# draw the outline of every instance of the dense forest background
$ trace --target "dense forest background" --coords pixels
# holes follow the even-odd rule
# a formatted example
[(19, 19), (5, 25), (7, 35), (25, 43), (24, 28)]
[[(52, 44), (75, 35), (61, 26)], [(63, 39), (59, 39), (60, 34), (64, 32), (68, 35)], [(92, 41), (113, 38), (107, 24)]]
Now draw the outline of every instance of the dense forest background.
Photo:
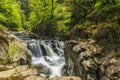
[[(104, 37), (111, 39), (109, 40), (112, 42), (114, 42), (113, 38), (117, 38), (120, 33), (120, 0), (0, 0), (0, 25), (1, 27), (5, 27), (11, 30), (19, 31), (24, 30), (36, 33), (40, 35), (41, 36), (56, 37), (60, 37), (66, 39), (74, 38), (78, 38), (78, 37), (86, 39), (92, 37), (92, 38), (96, 38), (96, 35), (101, 33), (98, 32), (104, 33), (104, 29), (107, 36)], [(97, 39), (99, 39), (99, 36), (97, 36)]]

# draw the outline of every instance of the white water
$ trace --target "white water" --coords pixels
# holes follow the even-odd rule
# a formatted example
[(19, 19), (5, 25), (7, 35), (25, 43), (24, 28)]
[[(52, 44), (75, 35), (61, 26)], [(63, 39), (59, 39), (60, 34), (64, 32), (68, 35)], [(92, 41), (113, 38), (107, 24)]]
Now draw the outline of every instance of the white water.
[(32, 63), (40, 72), (40, 74), (41, 76), (51, 78), (57, 76), (61, 76), (61, 72), (63, 68), (63, 67), (65, 64), (64, 53), (63, 49), (64, 45), (64, 42), (60, 41), (54, 41), (46, 40), (48, 41), (43, 40), (39, 41), (41, 40), (36, 40), (29, 37), (31, 36), (23, 32), (19, 32), (13, 31), (15, 32), (10, 32), (13, 34), (18, 37), (22, 41), (28, 44), (28, 47), (29, 49), (32, 53)]
[[(36, 67), (40, 67), (41, 68), (40, 73), (41, 76), (46, 77), (52, 78), (53, 77), (57, 76), (61, 76), (61, 71), (63, 67), (65, 64), (64, 53), (63, 49), (64, 45), (64, 42), (60, 41), (62, 42), (57, 41), (53, 42), (49, 41), (42, 41), (38, 42), (33, 42), (29, 43), (29, 46), (28, 46), (32, 53), (33, 54), (32, 59), (32, 64), (36, 66)], [(54, 49), (56, 49), (57, 50), (55, 53)], [(52, 45), (54, 45), (54, 48), (53, 47)]]

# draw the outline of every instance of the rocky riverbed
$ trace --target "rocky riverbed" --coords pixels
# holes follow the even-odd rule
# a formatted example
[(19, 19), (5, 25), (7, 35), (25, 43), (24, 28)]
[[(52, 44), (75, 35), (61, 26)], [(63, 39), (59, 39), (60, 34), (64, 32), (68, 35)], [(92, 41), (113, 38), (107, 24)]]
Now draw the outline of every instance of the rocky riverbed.
[[(31, 64), (32, 62), (32, 54), (28, 49), (26, 44), (20, 41), (22, 40), (19, 39), (15, 36), (8, 32), (9, 31), (3, 30), (1, 28), (0, 33), (0, 80), (48, 80), (50, 79), (45, 78), (41, 77), (37, 69), (35, 69), (35, 67)], [(70, 77), (64, 76), (63, 77), (59, 77), (51, 78), (50, 80), (81, 80), (81, 78), (73, 76), (68, 76)]]
[(117, 55), (115, 50), (115, 46), (114, 45), (109, 43), (104, 50), (103, 47), (97, 44), (98, 43), (94, 40), (90, 39), (85, 41), (84, 40), (74, 41), (75, 40), (66, 41), (65, 43), (65, 47), (64, 52), (65, 50), (65, 56), (66, 64), (65, 69), (63, 75), (66, 74), (69, 76), (73, 75), (71, 76), (77, 76), (82, 78), (82, 80), (120, 80), (120, 57), (118, 56)]
[(96, 41), (92, 39), (84, 40), (76, 40), (78, 41), (72, 40), (66, 41), (65, 44), (64, 48), (65, 66), (64, 66), (61, 74), (63, 75), (60, 77), (55, 77), (50, 79), (42, 77), (40, 75), (37, 69), (31, 64), (32, 60), (32, 54), (28, 49), (26, 44), (22, 42), (21, 41), (21, 40), (16, 37), (8, 32), (9, 31), (1, 30), (0, 31), (0, 80), (120, 80), (120, 58), (116, 53), (116, 46), (113, 44), (108, 43), (105, 48), (97, 43)]
[(9, 33), (10, 32), (4, 30), (0, 30), (0, 80), (45, 80), (45, 79), (39, 76), (39, 74), (36, 69), (31, 66), (31, 56), (32, 56), (31, 52), (27, 49), (27, 45), (26, 44), (22, 42), (17, 38), (13, 35)]

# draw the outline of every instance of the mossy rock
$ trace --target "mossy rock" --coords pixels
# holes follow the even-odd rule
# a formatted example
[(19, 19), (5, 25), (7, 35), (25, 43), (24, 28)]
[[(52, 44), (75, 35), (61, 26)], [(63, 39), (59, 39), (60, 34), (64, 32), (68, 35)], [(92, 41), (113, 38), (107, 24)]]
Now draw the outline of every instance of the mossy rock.
[(23, 43), (18, 39), (14, 36), (10, 34), (9, 33), (8, 31), (4, 30), (0, 30), (0, 63), (4, 63), (8, 64), (9, 63), (15, 63), (23, 65), (24, 64), (31, 64), (31, 54), (29, 50), (27, 49), (27, 45), (24, 43)]

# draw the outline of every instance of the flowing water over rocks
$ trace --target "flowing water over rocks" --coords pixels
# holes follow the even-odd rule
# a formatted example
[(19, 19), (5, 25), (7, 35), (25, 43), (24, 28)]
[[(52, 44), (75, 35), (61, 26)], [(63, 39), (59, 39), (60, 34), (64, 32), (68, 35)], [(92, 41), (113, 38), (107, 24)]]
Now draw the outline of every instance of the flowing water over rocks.
[[(93, 39), (83, 40), (77, 40), (79, 41), (72, 40), (66, 41), (64, 46), (64, 42), (56, 40), (35, 40), (28, 38), (26, 41), (24, 37), (24, 40), (22, 40), (28, 44), (29, 51), (30, 49), (32, 53), (32, 63), (39, 71), (41, 76), (49, 78), (51, 78), (51, 79), (49, 80), (120, 80), (120, 58), (117, 54), (116, 56), (116, 47), (115, 45), (111, 43), (107, 43), (106, 48), (104, 48), (94, 40)], [(76, 78), (71, 76), (79, 76)], [(57, 77), (55, 76), (63, 76), (61, 77)], [(65, 76), (70, 76), (68, 77), (63, 77)], [(52, 78), (52, 77), (56, 77), (55, 78)], [(64, 52), (63, 50), (64, 47)], [(64, 58), (65, 56), (65, 60)]]
[[(62, 67), (65, 63), (64, 62), (64, 54), (63, 49), (64, 43), (62, 41), (58, 41), (54, 40), (53, 41), (49, 40), (32, 40), (29, 38), (26, 40), (22, 38), (24, 40), (19, 39), (21, 34), (21, 32), (19, 33), (18, 31), (19, 36), (18, 36), (17, 37), (12, 34), (7, 33), (4, 31), (0, 31), (0, 80), (81, 80), (81, 78), (73, 76), (63, 76), (59, 77), (60, 76), (61, 74)], [(27, 45), (23, 42), (26, 42), (31, 50), (31, 52), (30, 52), (27, 48)], [(33, 68), (35, 67), (31, 65), (31, 61), (35, 66), (37, 68)], [(5, 47), (8, 47), (6, 51)], [(11, 51), (15, 51), (12, 53), (11, 55)], [(40, 76), (40, 74), (43, 76), (45, 76), (43, 77)], [(44, 77), (50, 77), (48, 78), (44, 78)], [(39, 69), (40, 73), (38, 72)], [(57, 77), (53, 77), (56, 76), (59, 76)], [(23, 35), (25, 34), (22, 33), (22, 34)], [(32, 53), (30, 53), (33, 52), (33, 56)], [(10, 56), (7, 55), (10, 54)], [(35, 69), (38, 68), (38, 70)], [(8, 56), (7, 58), (5, 57)], [(5, 62), (8, 61), (10, 62)], [(36, 53), (37, 51), (37, 55)], [(9, 61), (8, 59), (9, 57)]]
[(10, 32), (4, 30), (0, 30), (0, 80), (45, 80), (45, 78), (43, 78), (40, 76), (39, 75), (38, 71), (34, 68), (32, 68), (30, 64), (31, 64), (31, 55), (32, 55), (30, 51), (28, 49), (26, 44), (22, 42), (17, 38), (13, 35), (9, 33)]
[(64, 65), (65, 64), (64, 55), (63, 46), (64, 48), (64, 42), (54, 41), (55, 42), (43, 40), (41, 41), (35, 42), (31, 42), (28, 44), (28, 48), (30, 49), (33, 54), (32, 59), (32, 64), (36, 66), (35, 67), (39, 69), (40, 71), (40, 75), (44, 77), (51, 77), (49, 78), (57, 76), (61, 76), (61, 72), (62, 68)]
[(64, 53), (63, 49), (64, 47), (64, 43), (63, 41), (53, 40), (39, 40), (31, 39), (29, 35), (25, 33), (11, 32), (19, 38), (23, 40), (22, 41), (27, 43), (28, 44), (28, 48), (32, 53), (32, 63), (35, 67), (36, 68), (39, 70), (41, 76), (48, 78), (51, 78), (57, 76), (61, 76), (61, 72), (63, 68), (63, 67), (65, 64)]

